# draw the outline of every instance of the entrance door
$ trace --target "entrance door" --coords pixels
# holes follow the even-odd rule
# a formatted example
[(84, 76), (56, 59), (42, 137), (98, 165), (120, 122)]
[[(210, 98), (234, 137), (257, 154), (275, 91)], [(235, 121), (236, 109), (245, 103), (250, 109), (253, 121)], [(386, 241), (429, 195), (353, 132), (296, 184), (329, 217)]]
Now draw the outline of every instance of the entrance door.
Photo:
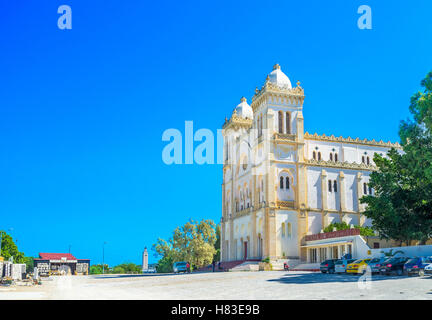
[(245, 240), (244, 245), (244, 260), (248, 259), (247, 258), (247, 243)]

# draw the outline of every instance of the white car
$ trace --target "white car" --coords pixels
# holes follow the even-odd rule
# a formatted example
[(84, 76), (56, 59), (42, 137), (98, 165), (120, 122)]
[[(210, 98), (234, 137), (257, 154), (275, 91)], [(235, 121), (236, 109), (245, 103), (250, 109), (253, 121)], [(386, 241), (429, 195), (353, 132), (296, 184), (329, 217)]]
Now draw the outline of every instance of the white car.
[(432, 263), (430, 264), (428, 264), (424, 269), (424, 273), (427, 274), (432, 274)]
[(355, 261), (357, 259), (341, 259), (335, 262), (335, 273), (341, 274), (339, 273), (345, 273), (347, 265)]

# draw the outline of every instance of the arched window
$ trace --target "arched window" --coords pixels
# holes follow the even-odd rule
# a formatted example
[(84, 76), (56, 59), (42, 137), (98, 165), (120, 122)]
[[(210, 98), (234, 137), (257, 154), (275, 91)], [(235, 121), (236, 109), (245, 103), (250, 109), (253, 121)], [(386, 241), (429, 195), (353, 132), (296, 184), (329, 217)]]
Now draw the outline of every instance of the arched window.
[(282, 111), (280, 111), (278, 112), (279, 128), (279, 133), (283, 133), (283, 115)]
[(334, 192), (337, 192), (337, 188), (338, 190), (337, 186), (337, 182), (335, 179), (333, 183), (333, 188)]
[(338, 162), (338, 155), (336, 152), (334, 156), (334, 161), (337, 162)]
[(286, 189), (290, 189), (290, 182), (289, 177), (286, 177), (286, 186), (285, 184)]
[(370, 159), (368, 155), (367, 160), (367, 165), (371, 164), (370, 163)]
[(362, 163), (365, 163), (365, 158), (366, 157), (362, 156)]
[(318, 152), (318, 159), (320, 162), (321, 158), (321, 152)]
[(286, 233), (285, 227), (285, 223), (282, 223), (281, 227), (282, 231), (282, 237), (285, 237)]
[(370, 195), (372, 195), (372, 192), (373, 190), (371, 186), (369, 186), (368, 189)]
[(290, 126), (291, 120), (290, 113), (288, 112), (286, 112), (286, 133), (289, 134), (291, 133), (291, 129)]
[(328, 180), (328, 191), (331, 192), (332, 192), (332, 181), (330, 180)]
[(280, 177), (280, 189), (283, 189), (284, 182), (283, 181), (283, 177)]
[(314, 160), (316, 160), (316, 153), (314, 150), (312, 155)]
[(363, 188), (364, 194), (367, 194), (367, 185), (368, 184), (364, 183)]
[(333, 161), (333, 155), (331, 152), (329, 156), (330, 157), (330, 161)]
[(291, 238), (292, 234), (292, 228), (291, 223), (287, 223), (287, 234), (288, 238)]

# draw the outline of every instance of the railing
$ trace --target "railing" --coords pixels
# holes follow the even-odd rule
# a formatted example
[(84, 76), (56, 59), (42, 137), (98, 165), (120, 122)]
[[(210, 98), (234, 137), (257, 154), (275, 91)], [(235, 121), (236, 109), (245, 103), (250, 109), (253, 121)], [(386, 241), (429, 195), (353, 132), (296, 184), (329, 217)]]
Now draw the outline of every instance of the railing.
[(294, 208), (295, 206), (295, 205), (294, 201), (290, 200), (292, 201), (277, 201), (276, 205), (279, 207), (290, 208)]
[(306, 241), (312, 241), (325, 239), (341, 237), (350, 236), (360, 235), (360, 230), (355, 228), (351, 228), (351, 229), (342, 230), (330, 232), (316, 234), (310, 235), (306, 235), (305, 238)]
[(296, 135), (294, 134), (287, 134), (279, 133), (275, 133), (274, 135), (274, 139), (279, 140), (284, 140), (295, 141), (296, 139)]

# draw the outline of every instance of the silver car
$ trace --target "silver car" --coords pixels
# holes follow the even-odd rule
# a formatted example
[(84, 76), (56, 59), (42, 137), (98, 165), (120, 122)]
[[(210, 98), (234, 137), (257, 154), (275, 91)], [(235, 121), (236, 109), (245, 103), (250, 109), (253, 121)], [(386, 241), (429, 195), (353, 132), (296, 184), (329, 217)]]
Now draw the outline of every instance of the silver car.
[(355, 261), (355, 259), (340, 259), (335, 262), (335, 273), (341, 274), (339, 273), (345, 273), (347, 265)]

